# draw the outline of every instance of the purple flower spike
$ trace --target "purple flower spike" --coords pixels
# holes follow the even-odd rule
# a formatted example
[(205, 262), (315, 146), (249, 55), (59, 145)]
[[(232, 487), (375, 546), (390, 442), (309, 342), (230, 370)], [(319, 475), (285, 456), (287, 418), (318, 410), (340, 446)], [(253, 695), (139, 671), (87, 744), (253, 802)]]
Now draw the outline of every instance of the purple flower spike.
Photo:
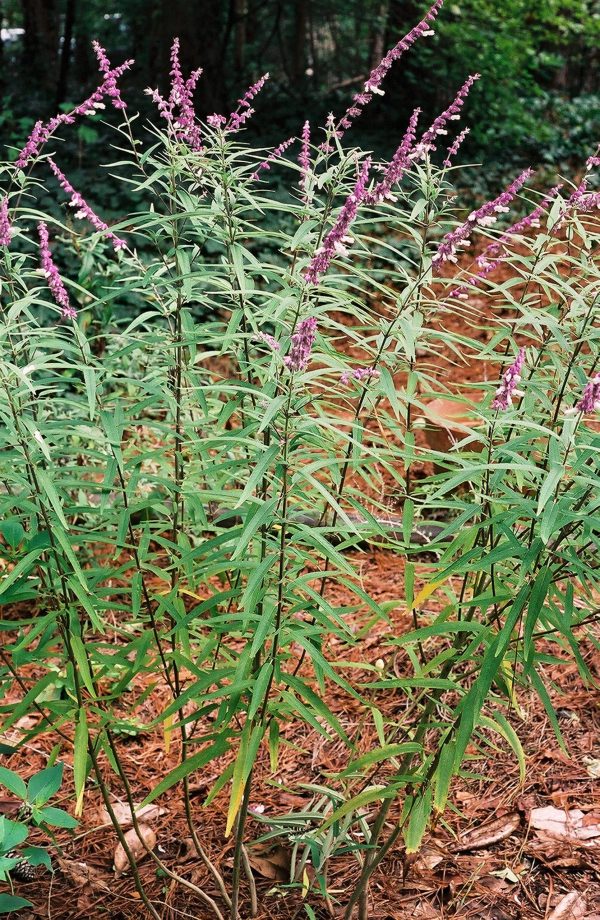
[(487, 226), (496, 222), (498, 213), (504, 213), (508, 211), (508, 206), (520, 189), (533, 173), (533, 169), (527, 169), (511, 183), (509, 187), (496, 198), (471, 213), (465, 222), (443, 238), (437, 252), (432, 259), (433, 266), (446, 261), (456, 261), (456, 253), (458, 245), (468, 240), (473, 229), (479, 226)]
[(178, 38), (174, 38), (170, 54), (171, 68), (170, 74), (171, 80), (171, 87), (168, 101), (157, 90), (147, 89), (146, 92), (157, 106), (160, 115), (165, 119), (177, 140), (185, 142), (193, 150), (197, 152), (203, 150), (201, 131), (196, 116), (193, 100), (193, 96), (197, 82), (202, 73), (202, 67), (192, 71), (188, 78), (184, 81), (179, 58), (180, 44)]
[(30, 160), (37, 157), (44, 145), (60, 125), (67, 124), (73, 124), (76, 116), (93, 115), (97, 110), (105, 108), (103, 100), (105, 96), (111, 99), (115, 108), (122, 109), (126, 107), (122, 99), (116, 81), (134, 64), (133, 60), (128, 60), (116, 67), (112, 68), (104, 51), (98, 43), (94, 41), (93, 46), (98, 58), (100, 70), (103, 75), (103, 81), (92, 94), (69, 113), (62, 113), (52, 118), (45, 124), (41, 121), (36, 122), (25, 146), (20, 152), (15, 164), (17, 168), (24, 169)]
[(310, 124), (308, 120), (303, 124), (302, 135), (302, 145), (298, 160), (301, 170), (300, 186), (306, 193), (311, 168), (310, 147)]
[(600, 372), (591, 378), (584, 389), (581, 400), (577, 403), (575, 408), (582, 413), (590, 413), (600, 409)]
[(416, 148), (416, 152), (423, 157), (428, 153), (435, 150), (435, 141), (438, 136), (447, 134), (446, 126), (449, 121), (459, 119), (461, 110), (472, 86), (480, 77), (480, 74), (475, 74), (468, 77), (450, 106), (436, 118), (430, 127), (424, 134)]
[(563, 186), (559, 184), (553, 188), (535, 209), (519, 221), (510, 227), (496, 240), (486, 247), (476, 260), (479, 270), (476, 275), (471, 278), (466, 283), (451, 291), (449, 297), (466, 299), (470, 288), (477, 287), (482, 281), (500, 265), (507, 254), (505, 246), (512, 236), (519, 234), (530, 228), (540, 226), (540, 219)]
[(291, 336), (291, 346), (289, 354), (284, 359), (284, 363), (290, 372), (304, 371), (307, 366), (316, 336), (317, 320), (315, 317), (307, 317), (298, 324), (297, 331)]
[(352, 102), (337, 126), (337, 136), (341, 137), (345, 131), (351, 127), (353, 120), (361, 114), (363, 109), (372, 99), (374, 95), (384, 95), (381, 84), (395, 61), (399, 60), (406, 51), (421, 37), (433, 34), (431, 27), (436, 18), (444, 0), (435, 0), (425, 17), (387, 53), (379, 64), (372, 71), (364, 86), (364, 90), (354, 95)]
[(48, 158), (48, 162), (54, 174), (65, 192), (71, 196), (69, 204), (72, 207), (77, 209), (75, 217), (79, 219), (87, 219), (97, 231), (102, 232), (111, 243), (116, 251), (125, 247), (126, 245), (125, 241), (119, 238), (110, 230), (108, 226), (92, 209), (78, 192), (74, 188), (56, 164), (52, 158)]
[(353, 370), (346, 370), (341, 374), (340, 379), (341, 383), (345, 385), (349, 383), (352, 378), (360, 382), (365, 380), (376, 379), (380, 377), (380, 371), (374, 367), (365, 367), (363, 368), (356, 368)]
[(268, 333), (260, 332), (257, 337), (260, 340), (270, 347), (274, 351), (280, 351), (280, 344), (278, 340)]
[(507, 410), (512, 403), (513, 396), (518, 395), (522, 395), (516, 388), (521, 379), (521, 373), (525, 359), (525, 349), (521, 348), (514, 362), (503, 375), (501, 384), (496, 392), (494, 401), (492, 403), (492, 408), (496, 410)]
[[(115, 109), (124, 111), (127, 107), (121, 96), (120, 88), (117, 85), (117, 79), (120, 75), (116, 69), (112, 68), (105, 51), (97, 41), (93, 41), (92, 45), (98, 61), (100, 71), (104, 74), (103, 91), (103, 95), (110, 98)], [(127, 62), (130, 67), (133, 61)]]
[(410, 154), (416, 137), (416, 126), (421, 110), (417, 107), (412, 114), (405, 134), (390, 163), (385, 171), (383, 179), (377, 184), (373, 190), (365, 195), (365, 202), (370, 205), (386, 200), (393, 202), (397, 200), (391, 191), (392, 186), (400, 182), (405, 172), (411, 165), (411, 158)]
[(261, 170), (270, 170), (271, 163), (280, 157), (285, 151), (285, 150), (295, 142), (296, 138), (293, 136), (284, 141), (274, 149), (270, 155), (260, 164), (255, 172), (251, 175), (250, 180), (255, 181), (258, 177)]
[(38, 226), (40, 241), (40, 252), (42, 269), (48, 282), (48, 285), (57, 304), (61, 307), (63, 317), (68, 318), (75, 319), (77, 315), (76, 310), (71, 306), (68, 295), (58, 271), (50, 253), (48, 231), (47, 226), (44, 222), (40, 222)]
[(238, 131), (253, 114), (255, 111), (250, 104), (262, 89), (269, 77), (269, 73), (266, 73), (254, 84), (248, 89), (242, 98), (238, 100), (238, 108), (230, 114), (225, 130), (232, 132)]
[(334, 226), (328, 234), (319, 250), (314, 255), (304, 274), (305, 280), (310, 284), (318, 284), (322, 275), (326, 273), (335, 252), (341, 255), (348, 255), (344, 244), (352, 241), (348, 235), (348, 230), (356, 215), (360, 203), (365, 196), (366, 187), (371, 161), (368, 157), (364, 162), (354, 189), (347, 199)]
[(0, 204), (0, 246), (6, 247), (10, 245), (10, 243), (12, 232), (12, 228), (8, 213), (8, 198), (6, 195)]
[(457, 154), (463, 142), (470, 132), (468, 127), (461, 131), (447, 151), (447, 155), (443, 163), (444, 167), (448, 168), (452, 165), (452, 161)]

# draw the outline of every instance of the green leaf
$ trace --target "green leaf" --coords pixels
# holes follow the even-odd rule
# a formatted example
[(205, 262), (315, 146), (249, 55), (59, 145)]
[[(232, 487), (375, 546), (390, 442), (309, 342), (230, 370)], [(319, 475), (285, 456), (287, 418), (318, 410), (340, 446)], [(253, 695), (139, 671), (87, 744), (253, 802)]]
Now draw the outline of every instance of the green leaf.
[(35, 819), (38, 824), (42, 823), (61, 828), (69, 829), (73, 829), (77, 827), (78, 823), (73, 817), (63, 810), (52, 806), (48, 806), (35, 810)]
[(29, 781), (27, 789), (27, 801), (32, 804), (38, 805), (42, 805), (50, 799), (59, 789), (62, 783), (63, 771), (63, 763), (58, 763), (53, 766), (46, 768), (32, 776)]
[(373, 750), (351, 762), (338, 776), (343, 777), (355, 772), (359, 772), (365, 768), (379, 762), (389, 760), (405, 754), (419, 753), (422, 749), (422, 746), (415, 742), (403, 742), (405, 743), (392, 744)]
[(19, 520), (15, 518), (11, 518), (0, 522), (0, 532), (7, 544), (13, 548), (16, 548), (22, 542), (26, 535), (25, 531)]
[(2, 785), (19, 798), (24, 801), (27, 795), (27, 788), (25, 783), (19, 775), (12, 771), (4, 767), (0, 766), (0, 784)]
[(20, 909), (33, 906), (32, 902), (20, 897), (4, 893), (0, 895), (0, 914), (4, 912), (4, 914), (20, 910)]
[[(395, 797), (398, 790), (392, 786), (387, 786), (380, 785), (369, 787), (345, 802), (331, 814), (319, 828), (320, 832), (325, 831), (335, 823), (350, 814), (375, 801), (381, 801), (387, 798)], [(359, 815), (355, 814), (352, 819), (358, 821)]]
[(74, 746), (74, 780), (76, 800), (75, 811), (75, 817), (81, 817), (83, 810), (83, 803), (87, 773), (88, 751), (88, 729), (86, 712), (84, 708), (80, 709), (77, 724), (75, 729)]
[(228, 750), (230, 745), (224, 738), (220, 737), (215, 742), (196, 754), (189, 756), (166, 776), (145, 798), (141, 804), (143, 806), (153, 801), (174, 785), (195, 771), (203, 767), (212, 760), (220, 756)]
[(408, 805), (408, 825), (404, 833), (404, 838), (407, 854), (411, 854), (417, 852), (420, 847), (423, 837), (427, 829), (432, 809), (432, 794), (431, 787), (427, 787), (419, 797), (409, 797), (407, 801)]

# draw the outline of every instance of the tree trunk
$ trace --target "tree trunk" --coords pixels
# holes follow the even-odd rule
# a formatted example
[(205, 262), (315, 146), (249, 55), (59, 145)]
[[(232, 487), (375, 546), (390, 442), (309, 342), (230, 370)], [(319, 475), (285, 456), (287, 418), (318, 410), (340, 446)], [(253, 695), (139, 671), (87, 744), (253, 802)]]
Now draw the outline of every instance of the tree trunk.
[(21, 0), (25, 33), (24, 38), (24, 62), (23, 72), (28, 80), (33, 85), (37, 84), (55, 86), (58, 73), (58, 15), (56, 0)]
[(245, 60), (247, 17), (247, 7), (246, 0), (235, 0), (234, 14), (235, 18), (234, 68), (237, 75), (241, 75), (243, 71)]
[(306, 44), (308, 17), (308, 4), (307, 0), (296, 0), (294, 21), (293, 44), (291, 58), (291, 69), (292, 77), (297, 87), (304, 82), (306, 66)]
[(374, 18), (371, 36), (371, 43), (370, 66), (371, 70), (377, 66), (382, 59), (386, 51), (386, 35), (388, 22), (389, 8), (389, 0), (381, 0), (378, 11)]
[(76, 11), (77, 0), (67, 0), (63, 33), (63, 42), (61, 50), (59, 71), (57, 84), (56, 97), (56, 107), (58, 108), (63, 101), (64, 103), (66, 96), (69, 71), (72, 57), (72, 42)]

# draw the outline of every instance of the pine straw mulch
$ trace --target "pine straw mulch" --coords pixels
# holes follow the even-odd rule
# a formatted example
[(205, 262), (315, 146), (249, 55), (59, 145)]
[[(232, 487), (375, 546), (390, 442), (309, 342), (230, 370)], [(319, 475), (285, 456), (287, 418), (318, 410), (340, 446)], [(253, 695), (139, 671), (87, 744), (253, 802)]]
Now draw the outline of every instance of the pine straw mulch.
[[(585, 687), (574, 664), (565, 658), (565, 665), (545, 665), (567, 750), (561, 750), (540, 702), (530, 694), (522, 694), (511, 720), (523, 742), (527, 763), (527, 778), (521, 787), (516, 759), (503, 742), (482, 753), (471, 747), (473, 779), (454, 782), (450, 808), (426, 838), (421, 852), (407, 863), (400, 846), (385, 860), (372, 885), (372, 920), (440, 920), (446, 918), (493, 920), (549, 920), (556, 905), (572, 892), (571, 909), (554, 916), (600, 919), (599, 836), (584, 841), (557, 839), (529, 826), (530, 810), (547, 805), (563, 810), (580, 809), (588, 826), (600, 822), (600, 782), (591, 774), (600, 768), (600, 689)], [(116, 836), (103, 817), (100, 790), (90, 782), (83, 817), (76, 834), (59, 833), (61, 851), (53, 877), (41, 870), (33, 883), (15, 882), (15, 892), (33, 902), (34, 908), (19, 915), (24, 920), (46, 916), (51, 920), (84, 920), (104, 917), (119, 920), (147, 917), (129, 874), (116, 878), (112, 866)], [(328, 784), (330, 775), (346, 763), (342, 742), (328, 741), (307, 725), (281, 731), (291, 744), (282, 748), (277, 776), (271, 777), (267, 757), (261, 754), (256, 770), (254, 803), (265, 806), (264, 818), (309, 806), (309, 797), (299, 783)], [(202, 887), (218, 900), (218, 893), (191, 845), (179, 792), (172, 789), (159, 798), (160, 813), (150, 821), (157, 835), (157, 851), (168, 867)], [(285, 920), (305, 916), (298, 891), (285, 891), (285, 871), (290, 855), (289, 841), (281, 837), (275, 851), (249, 847), (257, 878), (260, 920)], [(227, 756), (192, 777), (194, 817), (202, 844), (228, 881), (231, 873), (233, 843), (223, 837), (228, 793), (222, 792), (208, 809), (203, 809), (203, 797), (228, 761)], [(119, 748), (137, 802), (177, 763), (176, 744), (167, 756), (162, 731), (141, 731), (134, 736), (119, 735)], [(386, 643), (413, 627), (401, 603), (390, 615), (390, 623), (376, 623), (356, 649), (334, 639), (327, 651), (331, 659), (372, 665), (381, 658), (388, 673), (402, 675), (403, 657)], [(139, 864), (142, 880), (164, 920), (211, 917), (210, 911), (193, 894), (158, 874), (148, 857)], [(364, 589), (379, 599), (403, 598), (403, 559), (386, 551), (355, 553)], [(329, 871), (330, 910), (318, 894), (308, 897), (318, 919), (341, 915), (341, 908), (359, 873), (355, 858), (349, 855), (335, 858)], [(378, 746), (374, 727), (351, 698), (336, 686), (327, 686), (327, 701), (349, 735), (359, 737), (360, 752)], [(25, 777), (42, 768), (57, 737), (42, 734), (4, 762)], [(169, 697), (167, 688), (159, 682), (135, 715), (145, 724), (163, 709)], [(405, 701), (401, 692), (374, 691), (374, 701), (389, 720), (398, 715)], [(60, 756), (65, 763), (64, 806), (71, 807), (72, 774), (69, 749), (63, 745)], [(600, 684), (600, 656), (592, 642), (584, 642), (584, 657)], [(31, 726), (36, 716), (27, 716), (1, 739), (11, 744)], [(264, 831), (264, 824), (251, 817), (247, 837), (256, 840)], [(102, 765), (116, 801), (123, 798), (107, 764)], [(330, 593), (337, 604), (353, 602), (338, 585)], [(429, 580), (429, 565), (419, 563), (417, 587)], [(364, 624), (364, 611), (348, 614), (357, 629)], [(359, 684), (370, 675), (355, 666), (350, 673)], [(425, 618), (440, 608), (435, 596), (428, 603)], [(240, 916), (250, 917), (246, 887)], [(155, 679), (148, 676), (126, 696), (136, 697), (143, 684)], [(9, 797), (0, 800), (0, 810), (10, 812)]]

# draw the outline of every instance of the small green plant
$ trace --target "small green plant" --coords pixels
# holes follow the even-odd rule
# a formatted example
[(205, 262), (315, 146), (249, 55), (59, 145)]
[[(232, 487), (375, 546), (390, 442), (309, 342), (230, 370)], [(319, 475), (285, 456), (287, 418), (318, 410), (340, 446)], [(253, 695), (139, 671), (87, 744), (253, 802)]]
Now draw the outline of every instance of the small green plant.
[[(28, 881), (35, 877), (35, 868), (42, 866), (52, 871), (51, 859), (47, 847), (24, 845), (32, 828), (38, 829), (53, 839), (53, 828), (74, 829), (78, 823), (63, 809), (47, 804), (58, 792), (62, 783), (63, 764), (57, 763), (32, 775), (26, 784), (16, 772), (0, 766), (0, 783), (21, 802), (15, 821), (4, 815), (0, 816), (0, 881), (9, 883), (12, 889), (13, 879)], [(29, 901), (12, 893), (0, 893), (0, 913), (9, 913), (32, 905)]]

